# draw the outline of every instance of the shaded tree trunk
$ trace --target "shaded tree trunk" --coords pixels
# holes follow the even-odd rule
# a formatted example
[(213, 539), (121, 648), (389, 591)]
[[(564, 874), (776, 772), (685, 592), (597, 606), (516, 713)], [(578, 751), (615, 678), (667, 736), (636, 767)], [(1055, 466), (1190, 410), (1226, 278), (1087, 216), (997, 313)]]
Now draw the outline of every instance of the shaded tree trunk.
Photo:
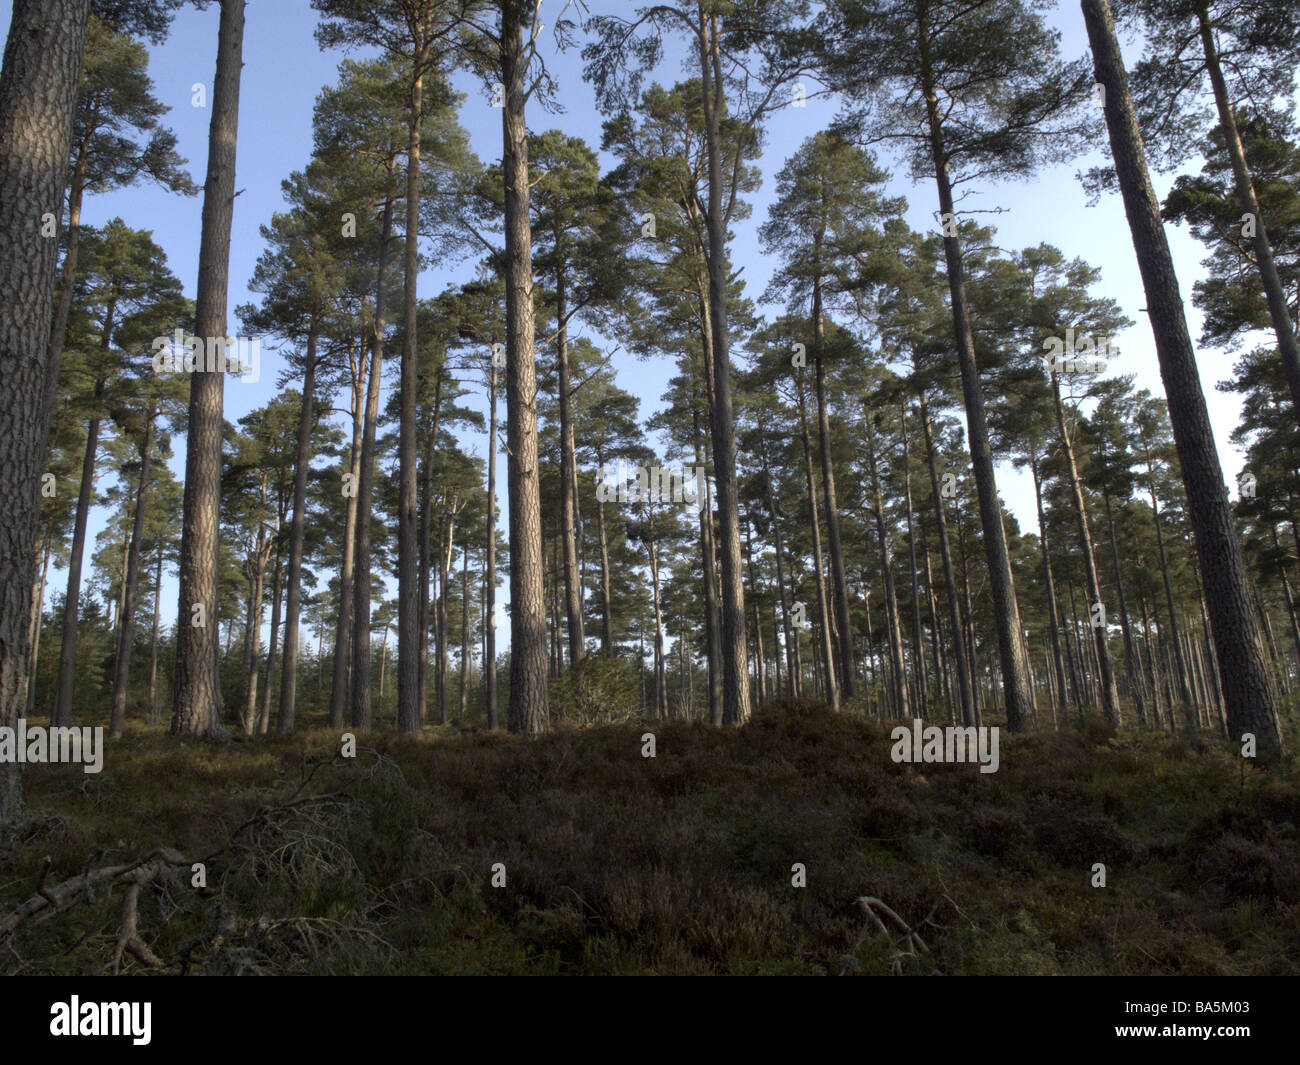
[(1103, 711), (1109, 724), (1116, 727), (1122, 724), (1118, 692), (1109, 651), (1108, 634), (1108, 620), (1101, 594), (1093, 542), (1071, 437), (1067, 426), (1058, 373), (1052, 369), (1051, 380), (1060, 443), (1066, 462), (1066, 470), (1082, 548), (1088, 601), (1090, 627), (1093, 633), (1098, 667), (1098, 679)]
[[(371, 666), (371, 585), (370, 566), (371, 538), (370, 533), (379, 396), (381, 388), (385, 323), (384, 310), (388, 262), (388, 248), (392, 227), (393, 205), (391, 196), (386, 196), (383, 208), (376, 285), (374, 326), (371, 341), (370, 378), (368, 383), (357, 494), (354, 595), (352, 618), (351, 723), (356, 729), (369, 730), (373, 725), (373, 708), (370, 688)], [(387, 164), (390, 181), (395, 164), (391, 156)]]
[(1021, 622), (1013, 581), (988, 434), (988, 427), (967, 303), (961, 245), (955, 226), (956, 217), (948, 168), (949, 157), (944, 145), (939, 104), (929, 57), (928, 42), (922, 42), (922, 81), (930, 132), (931, 151), (942, 218), (952, 220), (954, 226), (945, 226), (943, 240), (958, 360), (960, 368), (972, 466), (976, 486), (1001, 663), (1008, 727), (1015, 732), (1028, 726), (1034, 705), (1021, 643)]
[(311, 439), (313, 424), (313, 405), (319, 331), (319, 307), (313, 309), (307, 338), (300, 413), (296, 444), (295, 473), (291, 516), (283, 664), (277, 730), (282, 735), (292, 734), (295, 723), (296, 683), (301, 603), (301, 577), (305, 529), (306, 489), (311, 460)]
[(750, 699), (746, 654), (747, 644), (735, 466), (736, 452), (730, 380), (729, 333), (726, 297), (727, 276), (726, 229), (722, 203), (721, 114), (724, 89), (715, 14), (706, 32), (703, 3), (700, 9), (702, 91), (708, 176), (708, 211), (707, 218), (710, 320), (712, 324), (713, 399), (712, 410), (713, 457), (719, 524), (718, 552), (721, 570), (722, 648), (724, 724), (737, 725), (749, 719)]
[(839, 702), (834, 663), (834, 650), (830, 641), (827, 597), (820, 528), (820, 519), (803, 390), (800, 384), (798, 391), (800, 418), (800, 438), (803, 451), (810, 516), (810, 528), (812, 539), (814, 574), (818, 603), (818, 644), (822, 653), (823, 678), (822, 683), (826, 700), (833, 709), (838, 708)]
[[(48, 345), (57, 259), (57, 240), (40, 236), (45, 214), (59, 215), (67, 173), (73, 111), (80, 82), (89, 0), (15, 0), (0, 78), (0, 232), (6, 235), (0, 243), (0, 355), (6, 370), (0, 377), (0, 485), (6, 502), (0, 527), (5, 548), (0, 553), (0, 727), (15, 727), (26, 701), (30, 616), (39, 514), (39, 489), (49, 427), (48, 380), (58, 369), (50, 366)], [(26, 821), (18, 763), (0, 761), (0, 826)]]
[(134, 632), (134, 613), (139, 570), (139, 559), (145, 512), (145, 503), (150, 476), (156, 417), (151, 411), (146, 419), (145, 436), (141, 448), (141, 466), (135, 502), (133, 526), (131, 532), (115, 663), (109, 735), (115, 738), (121, 736), (124, 722), (131, 650)]
[(957, 681), (958, 708), (962, 722), (967, 726), (979, 724), (979, 717), (973, 696), (972, 681), (965, 648), (960, 608), (937, 464), (932, 424), (925, 395), (921, 393), (918, 397), (926, 448), (939, 544), (945, 580), (945, 593), (949, 608), (949, 621), (952, 632), (952, 648)]
[(1195, 5), (1199, 32), (1220, 124), (1234, 177), (1234, 185), (1241, 208), (1253, 221), (1253, 243), (1256, 267), (1264, 290), (1269, 313), (1296, 417), (1300, 421), (1300, 353), (1284, 289), (1277, 270), (1269, 237), (1245, 154), (1223, 73), (1206, 0), (1201, 0)]
[(344, 536), (340, 563), (339, 606), (336, 624), (329, 712), (330, 727), (335, 730), (343, 729), (346, 708), (349, 704), (349, 684), (351, 661), (355, 543), (357, 524), (357, 490), (361, 461), (361, 445), (365, 403), (366, 358), (363, 344), (357, 345), (349, 338), (349, 360), (352, 371), (352, 436), (350, 452), (349, 487), (346, 493)]
[[(94, 413), (89, 421), (68, 567), (68, 578), (64, 607), (59, 665), (51, 724), (58, 727), (69, 727), (72, 722), (72, 705), (76, 674), (76, 651), (78, 639), (80, 589), (89, 511), (93, 502), (95, 471), (100, 424), (98, 413), (101, 407), (106, 381), (101, 377), (96, 382), (92, 400)], [(106, 325), (102, 347), (107, 347), (110, 327)]]
[(1105, 114), (1114, 163), (1141, 273), (1177, 451), (1205, 590), (1213, 609), (1213, 633), (1231, 735), (1257, 734), (1261, 747), (1282, 749), (1281, 729), (1257, 623), (1250, 608), (1244, 563), (1183, 310), (1182, 300), (1156, 197), (1147, 170), (1142, 142), (1108, 0), (1082, 0), (1082, 9), (1093, 54), (1096, 77), (1106, 91)]
[(576, 468), (567, 327), (568, 318), (566, 276), (562, 255), (557, 254), (558, 265), (556, 273), (557, 365), (561, 447), (561, 534), (563, 557), (565, 604), (570, 669), (579, 666), (585, 654), (582, 608), (582, 588), (578, 565), (576, 521)]

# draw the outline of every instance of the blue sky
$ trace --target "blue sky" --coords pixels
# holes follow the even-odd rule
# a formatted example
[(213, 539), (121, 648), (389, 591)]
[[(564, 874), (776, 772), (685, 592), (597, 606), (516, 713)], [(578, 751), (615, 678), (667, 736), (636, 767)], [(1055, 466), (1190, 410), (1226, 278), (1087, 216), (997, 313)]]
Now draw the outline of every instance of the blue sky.
[[(230, 332), (236, 331), (235, 306), (255, 299), (246, 286), (263, 246), (257, 228), (283, 207), (279, 182), (310, 159), (312, 105), (321, 88), (334, 82), (342, 51), (321, 52), (313, 38), (316, 16), (307, 0), (253, 0), (247, 8), (234, 222), (231, 253)], [(1046, 241), (1101, 268), (1102, 280), (1094, 291), (1114, 298), (1134, 325), (1117, 338), (1122, 353), (1115, 372), (1136, 374), (1137, 384), (1163, 395), (1138, 272), (1121, 203), (1114, 195), (1091, 208), (1073, 173), (1103, 160), (1098, 152), (1063, 166), (1044, 170), (1028, 182), (986, 187), (963, 206), (1003, 210), (994, 218), (999, 246), (1014, 249)], [(157, 97), (172, 108), (166, 119), (197, 183), (203, 181), (210, 111), (192, 104), (193, 87), (200, 82), (210, 95), (219, 11), (215, 4), (205, 11), (182, 8), (165, 43), (151, 50), (150, 72)], [(151, 229), (189, 296), (195, 294), (201, 202), (140, 186), (87, 200), (82, 220), (96, 226), (119, 214), (131, 226)], [(753, 217), (736, 226), (733, 260), (744, 267), (748, 294), (757, 299), (772, 272), (772, 263), (758, 252), (757, 228), (766, 217), (776, 173), (804, 138), (831, 121), (834, 103), (814, 98), (803, 108), (788, 108), (772, 117), (760, 166), (764, 186), (751, 198)], [(559, 87), (560, 114), (531, 109), (530, 129), (558, 128), (598, 145), (601, 120), (575, 50), (559, 55), (547, 31), (542, 51)], [(1201, 373), (1226, 476), (1232, 485), (1242, 461), (1227, 439), (1238, 419), (1239, 399), (1215, 391), (1214, 384), (1229, 375), (1233, 356), (1211, 349), (1198, 349)], [(460, 119), (485, 164), (500, 157), (500, 114), (473, 79), (461, 77), (457, 86), (467, 93)], [(232, 422), (272, 398), (283, 361), (264, 346), (261, 377), (254, 385), (227, 379), (225, 417)], [(669, 368), (620, 355), (614, 359), (620, 385), (641, 398), (643, 418), (655, 408)], [(1168, 229), (1192, 333), (1199, 336), (1200, 316), (1191, 303), (1192, 284), (1202, 276), (1204, 249), (1183, 230)], [(933, 183), (914, 185), (904, 177), (894, 178), (891, 191), (908, 197), (908, 222), (917, 229), (934, 227), (935, 196)], [(999, 467), (999, 489), (1024, 528), (1034, 529), (1033, 500), (1027, 476)], [(1062, 35), (1062, 52), (1067, 59), (1086, 53), (1086, 39), (1078, 6), (1066, 3), (1049, 16)], [(473, 263), (433, 265), (420, 277), (419, 290), (424, 298), (473, 275)], [(684, 75), (672, 49), (658, 79), (670, 83)], [(607, 0), (589, 3), (592, 11), (625, 11), (632, 6)], [(164, 612), (175, 616), (175, 583), (164, 595)], [(1174, 175), (1153, 175), (1162, 198)], [(548, 0), (542, 9), (554, 19), (564, 0)], [(178, 441), (174, 469), (183, 473), (183, 441)], [(485, 443), (481, 436), (465, 445), (483, 455)], [(103, 527), (103, 514), (92, 516), (91, 535)], [(1124, 53), (1130, 66), (1137, 54), (1131, 44)], [(9, 14), (3, 14), (0, 29), (7, 34)], [(64, 578), (60, 570), (51, 580), (56, 589)]]

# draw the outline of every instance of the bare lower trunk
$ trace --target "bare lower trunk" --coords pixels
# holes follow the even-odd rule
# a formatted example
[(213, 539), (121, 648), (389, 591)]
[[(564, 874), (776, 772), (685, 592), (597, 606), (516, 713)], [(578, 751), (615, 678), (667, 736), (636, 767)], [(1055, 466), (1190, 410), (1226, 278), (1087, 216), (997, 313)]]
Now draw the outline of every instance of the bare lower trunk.
[[(173, 734), (228, 736), (222, 721), (217, 660), (218, 622), (218, 555), (225, 358), (217, 358), (218, 365), (191, 374), (183, 521), (180, 557), (177, 658), (172, 727)], [(245, 0), (221, 0), (217, 66), (214, 83), (196, 305), (196, 336), (217, 346), (226, 337), (230, 241), (235, 197), (235, 165)]]
[[(370, 532), (379, 396), (382, 385), (382, 368), (385, 325), (384, 302), (393, 209), (392, 198), (386, 196), (382, 216), (379, 259), (378, 263), (370, 373), (367, 392), (359, 477), (356, 485), (357, 499), (354, 594), (352, 618), (351, 724), (358, 729), (367, 730), (373, 727), (373, 707), (370, 687), (371, 665), (371, 541)], [(395, 164), (390, 157), (388, 168), (390, 177)]]
[(340, 565), (339, 606), (336, 624), (329, 712), (330, 728), (337, 730), (344, 726), (345, 710), (349, 703), (349, 680), (351, 661), (355, 543), (357, 519), (357, 486), (360, 468), (362, 427), (365, 399), (365, 345), (360, 345), (359, 357), (353, 341), (349, 340), (349, 358), (353, 365), (352, 404), (352, 419), (353, 429), (350, 453), (350, 480), (346, 494), (344, 534)]
[(558, 324), (557, 353), (558, 392), (561, 442), (561, 535), (563, 555), (565, 605), (570, 668), (580, 665), (585, 652), (582, 610), (582, 590), (578, 562), (576, 523), (576, 470), (568, 345), (566, 277), (561, 256), (556, 278), (557, 320)]
[(420, 187), (419, 183), (423, 69), (430, 45), (419, 32), (420, 42), (414, 53), (409, 108), (406, 186), (403, 341), (400, 362), (399, 423), (398, 583), (397, 730), (407, 733), (419, 730), (423, 714), (420, 686), (421, 643), (427, 644), (427, 637), (419, 625), (421, 613), (417, 533), (417, 450), (416, 443), (418, 360), (417, 337), (417, 300)]
[[(51, 720), (53, 726), (68, 727), (72, 722), (72, 706), (76, 675), (76, 654), (79, 620), (80, 587), (89, 512), (92, 502), (100, 420), (96, 415), (89, 421), (68, 568), (68, 578), (63, 615), (63, 627), (55, 697)], [(93, 401), (94, 409), (98, 412), (104, 391), (105, 381), (101, 378), (96, 384)]]
[(1072, 441), (1066, 421), (1058, 374), (1054, 369), (1051, 374), (1054, 401), (1060, 444), (1066, 460), (1066, 471), (1082, 547), (1087, 590), (1089, 597), (1089, 621), (1094, 637), (1098, 666), (1098, 675), (1103, 711), (1109, 723), (1117, 727), (1122, 724), (1117, 687), (1109, 651), (1108, 634), (1108, 620), (1101, 594), (1093, 542)]
[(819, 512), (803, 392), (800, 386), (799, 395), (801, 441), (805, 462), (806, 487), (810, 511), (810, 529), (812, 538), (814, 577), (817, 591), (819, 644), (822, 652), (823, 690), (827, 701), (833, 709), (839, 706), (839, 695), (834, 664), (834, 650), (831, 643), (822, 549)]
[(110, 727), (110, 735), (115, 738), (121, 735), (124, 722), (131, 650), (134, 632), (134, 611), (139, 569), (140, 542), (143, 535), (146, 496), (151, 468), (152, 452), (155, 428), (155, 415), (151, 412), (147, 418), (145, 435), (141, 450), (141, 466), (135, 502), (133, 526), (131, 533), (115, 664)]
[(272, 612), (261, 703), (257, 718), (256, 735), (266, 736), (269, 728), (270, 708), (273, 692), (282, 603), (281, 585), (282, 577), (282, 556), (277, 546), (275, 553), (275, 563), (272, 584)]
[(952, 645), (958, 682), (958, 700), (961, 719), (965, 725), (977, 725), (979, 721), (973, 697), (971, 677), (967, 661), (959, 603), (938, 471), (932, 425), (925, 396), (921, 394), (919, 398), (939, 543), (945, 579), (945, 593), (949, 608), (949, 619), (953, 635)]
[(912, 716), (909, 698), (895, 585), (892, 570), (892, 554), (889, 531), (886, 526), (874, 444), (874, 436), (869, 423), (871, 415), (868, 413), (865, 425), (865, 441), (867, 449), (868, 475), (870, 481), (872, 512), (876, 529), (884, 584), (885, 606), (890, 652), (891, 671), (893, 682), (893, 704), (895, 716), (906, 720)]
[(311, 436), (313, 424), (313, 397), (316, 367), (318, 335), (318, 312), (314, 310), (307, 341), (297, 442), (290, 534), (284, 651), (277, 729), (281, 735), (289, 735), (294, 731), (301, 600), (301, 576), (305, 529), (306, 488), (311, 459)]
[[(487, 727), (495, 730), (499, 724), (496, 667), (496, 527), (497, 519), (496, 490), (496, 465), (498, 425), (498, 412), (497, 395), (498, 383), (496, 367), (493, 361), (490, 371), (490, 403), (488, 465), (488, 518), (485, 584), (485, 611), (486, 619), (484, 669)], [(604, 558), (606, 593), (608, 593), (608, 559)]]

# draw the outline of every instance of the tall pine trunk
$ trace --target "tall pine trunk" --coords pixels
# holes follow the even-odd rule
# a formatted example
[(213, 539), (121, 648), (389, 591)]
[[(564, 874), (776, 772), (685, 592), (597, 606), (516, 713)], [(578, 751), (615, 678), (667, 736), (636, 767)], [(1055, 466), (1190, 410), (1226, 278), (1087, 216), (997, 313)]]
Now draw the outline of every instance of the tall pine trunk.
[[(375, 312), (371, 342), (370, 376), (367, 391), (359, 477), (356, 483), (357, 505), (352, 623), (351, 724), (358, 729), (367, 730), (373, 727), (373, 705), (370, 687), (371, 667), (371, 523), (376, 454), (376, 439), (379, 399), (381, 387), (385, 325), (385, 291), (388, 263), (388, 247), (391, 235), (393, 209), (392, 196), (386, 196), (383, 208), (376, 285)], [(395, 162), (391, 157), (387, 163), (390, 182)]]
[(723, 87), (716, 14), (706, 31), (704, 0), (700, 4), (702, 88), (708, 180), (708, 267), (714, 389), (712, 412), (713, 459), (719, 522), (718, 552), (721, 570), (723, 699), (723, 724), (739, 725), (748, 719), (750, 712), (749, 677), (747, 667), (747, 644), (739, 528), (734, 421), (730, 384), (729, 333), (726, 296), (727, 276), (726, 221), (723, 217), (721, 139)]
[(506, 373), (511, 604), (511, 662), (509, 724), (511, 730), (534, 738), (549, 730), (547, 675), (547, 625), (543, 581), (542, 533), (539, 482), (533, 291), (527, 140), (525, 113), (529, 61), (523, 41), (524, 10), (517, 0), (508, 0), (502, 5), (501, 28), (502, 80), (506, 91), (503, 112), (503, 165), (505, 201), (506, 289)]
[[(177, 655), (171, 732), (178, 735), (229, 736), (222, 722), (218, 667), (218, 554), (225, 359), (205, 357), (202, 367), (191, 374), (184, 498), (180, 556)], [(213, 89), (208, 162), (205, 182), (196, 306), (196, 336), (223, 355), (222, 343), (226, 337), (230, 245), (235, 195), (235, 171), (245, 0), (221, 0), (217, 63)]]
[(365, 373), (366, 359), (364, 343), (357, 344), (349, 337), (349, 359), (352, 372), (352, 395), (351, 399), (352, 431), (348, 490), (344, 494), (346, 499), (344, 533), (340, 564), (339, 605), (336, 624), (329, 711), (330, 727), (335, 730), (343, 729), (348, 702), (351, 661), (355, 543), (357, 520), (357, 488), (361, 459), (361, 444), (365, 399)]
[(305, 530), (306, 488), (311, 459), (311, 437), (313, 425), (313, 398), (316, 369), (320, 310), (317, 306), (312, 313), (307, 339), (301, 403), (296, 445), (295, 472), (290, 529), (290, 544), (287, 581), (285, 635), (277, 730), (282, 735), (292, 734), (295, 723), (296, 688), (301, 602), (301, 577)]
[(565, 605), (570, 667), (574, 668), (581, 664), (585, 651), (582, 611), (582, 589), (578, 563), (576, 523), (576, 469), (568, 339), (567, 281), (563, 255), (557, 248), (556, 292), (557, 338), (557, 365), (561, 455), (561, 534), (563, 553)]
[(1300, 420), (1300, 353), (1284, 289), (1277, 270), (1267, 230), (1245, 154), (1223, 73), (1206, 0), (1201, 0), (1195, 5), (1199, 32), (1220, 123), (1232, 168), (1235, 187), (1241, 209), (1251, 219), (1256, 266), (1264, 289), (1271, 322), (1277, 342), (1296, 417)]
[(927, 51), (923, 60), (922, 78), (930, 132), (931, 152), (940, 206), (940, 217), (944, 221), (943, 240), (958, 361), (960, 368), (972, 466), (977, 492), (1000, 657), (1008, 727), (1015, 732), (1027, 727), (1032, 717), (1034, 705), (1021, 638), (1021, 622), (1011, 570), (990, 445), (987, 419), (968, 310), (961, 245), (956, 228), (956, 217), (941, 124), (940, 109)]
[[(0, 375), (0, 488), (6, 501), (0, 527), (5, 547), (0, 565), (0, 727), (13, 727), (24, 711), (29, 649), (29, 628), (39, 511), (39, 491), (49, 425), (46, 381), (50, 373), (48, 344), (57, 259), (57, 239), (41, 236), (46, 214), (58, 217), (66, 180), (73, 113), (80, 80), (89, 0), (15, 0), (0, 78), (0, 232), (6, 235), (0, 243), (0, 355), (6, 371)], [(0, 760), (0, 826), (25, 821), (18, 764)]]
[(835, 654), (831, 641), (827, 595), (820, 526), (820, 520), (803, 389), (800, 382), (798, 389), (800, 420), (800, 438), (803, 452), (810, 519), (809, 525), (812, 538), (814, 575), (817, 593), (818, 611), (817, 621), (818, 643), (822, 651), (823, 689), (827, 703), (833, 708), (839, 708), (839, 693), (834, 662)]
[(958, 701), (961, 720), (967, 726), (979, 724), (979, 716), (974, 701), (971, 672), (968, 664), (959, 602), (938, 470), (932, 424), (924, 392), (919, 395), (920, 411), (925, 441), (937, 530), (945, 580), (945, 593), (949, 608), (949, 621), (952, 632), (952, 649), (958, 684)]
[(403, 732), (418, 732), (423, 714), (420, 685), (421, 643), (427, 644), (427, 637), (420, 627), (421, 610), (417, 532), (417, 450), (416, 446), (418, 359), (417, 336), (417, 287), (419, 268), (419, 182), (423, 71), (430, 46), (418, 30), (419, 42), (415, 50), (410, 92), (406, 175), (403, 344), (400, 359), (399, 420), (398, 591), (398, 677), (397, 728)]
[[(484, 668), (487, 728), (496, 729), (499, 723), (496, 664), (496, 534), (497, 530), (496, 467), (498, 424), (498, 381), (494, 342), (494, 352), (489, 371), (490, 414), (489, 418), (487, 526), (485, 589), (485, 614), (486, 618)], [(608, 599), (608, 558), (603, 557), (606, 595)], [(602, 522), (602, 552), (604, 527)]]
[(1281, 728), (1256, 618), (1251, 610), (1246, 571), (1183, 310), (1182, 299), (1145, 156), (1108, 0), (1082, 0), (1082, 9), (1093, 54), (1096, 77), (1105, 89), (1105, 113), (1113, 159), (1143, 283), (1183, 479), (1203, 582), (1212, 610), (1212, 626), (1230, 733), (1236, 738), (1249, 731), (1257, 736), (1262, 747), (1282, 748)]
[(155, 429), (156, 415), (152, 410), (146, 418), (145, 435), (141, 448), (141, 467), (136, 495), (121, 613), (115, 662), (110, 725), (110, 735), (115, 738), (121, 736), (124, 722), (131, 649), (133, 640), (135, 604), (139, 570), (139, 560), (145, 513), (145, 505), (150, 475)]
[(1082, 547), (1087, 591), (1089, 596), (1089, 623), (1093, 633), (1098, 665), (1098, 675), (1103, 711), (1108, 722), (1117, 727), (1122, 724), (1118, 692), (1109, 650), (1108, 633), (1108, 620), (1102, 599), (1093, 542), (1073, 445), (1066, 420), (1058, 373), (1054, 368), (1050, 374), (1060, 444), (1066, 461), (1066, 471)]
[(53, 726), (68, 727), (72, 722), (72, 705), (76, 674), (76, 649), (78, 640), (80, 589), (89, 511), (92, 505), (99, 432), (101, 421), (99, 417), (106, 381), (101, 377), (96, 382), (92, 400), (94, 411), (88, 425), (68, 568), (68, 577), (63, 614), (63, 625), (55, 699), (51, 719)]

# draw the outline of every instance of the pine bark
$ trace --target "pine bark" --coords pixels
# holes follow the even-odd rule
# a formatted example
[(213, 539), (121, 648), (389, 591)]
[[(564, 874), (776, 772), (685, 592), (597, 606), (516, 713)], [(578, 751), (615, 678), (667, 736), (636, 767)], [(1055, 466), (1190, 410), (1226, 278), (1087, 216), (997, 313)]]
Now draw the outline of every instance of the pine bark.
[(1096, 79), (1105, 87), (1105, 114), (1114, 163), (1142, 277), (1175, 440), (1204, 587), (1212, 609), (1212, 629), (1230, 732), (1234, 737), (1250, 731), (1258, 737), (1261, 748), (1283, 748), (1274, 690), (1268, 673), (1257, 621), (1250, 607), (1245, 565), (1217, 452), (1174, 267), (1145, 160), (1144, 151), (1108, 0), (1082, 0), (1082, 9), (1093, 54)]
[(151, 471), (156, 415), (151, 411), (146, 420), (145, 435), (141, 448), (141, 467), (137, 487), (122, 604), (115, 661), (110, 723), (110, 736), (116, 738), (121, 736), (124, 724), (130, 661), (134, 632), (134, 616), (139, 570), (140, 550), (144, 527), (145, 505)]
[[(205, 357), (204, 368), (191, 374), (182, 536), (180, 554), (177, 655), (171, 733), (226, 738), (229, 734), (222, 722), (218, 667), (218, 556), (223, 405), (225, 364), (211, 367)], [(205, 182), (196, 306), (196, 336), (206, 342), (226, 337), (230, 247), (235, 195), (235, 173), (245, 0), (221, 0), (217, 63), (213, 89), (208, 162)], [(202, 620), (194, 613), (194, 607), (202, 607)]]
[(533, 738), (549, 730), (547, 675), (547, 624), (543, 582), (543, 559), (538, 454), (533, 292), (527, 140), (525, 113), (528, 65), (523, 39), (523, 11), (518, 3), (508, 2), (502, 5), (501, 28), (502, 81), (505, 87), (503, 114), (503, 165), (505, 193), (506, 323), (506, 371), (511, 610), (510, 730)]

